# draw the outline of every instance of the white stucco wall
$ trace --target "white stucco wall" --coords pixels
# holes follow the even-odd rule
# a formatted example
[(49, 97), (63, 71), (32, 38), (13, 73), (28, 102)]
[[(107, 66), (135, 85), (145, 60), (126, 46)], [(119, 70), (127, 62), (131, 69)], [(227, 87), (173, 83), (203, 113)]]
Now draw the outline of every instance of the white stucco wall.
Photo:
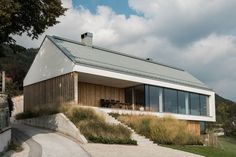
[(10, 142), (11, 138), (11, 129), (9, 129), (7, 130), (2, 132), (2, 134), (0, 131), (0, 153), (6, 150)]
[(45, 38), (45, 39), (42, 45), (33, 62), (24, 80), (24, 86), (25, 86), (38, 82), (52, 78), (58, 76), (71, 72), (72, 72), (74, 65), (74, 63), (57, 48), (48, 38)]

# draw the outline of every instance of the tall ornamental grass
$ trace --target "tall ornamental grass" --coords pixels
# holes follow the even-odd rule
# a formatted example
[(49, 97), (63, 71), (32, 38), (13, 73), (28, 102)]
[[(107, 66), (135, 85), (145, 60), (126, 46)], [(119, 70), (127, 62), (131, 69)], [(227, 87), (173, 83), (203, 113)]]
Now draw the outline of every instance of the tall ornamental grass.
[(196, 135), (196, 134), (188, 130), (187, 122), (178, 120), (172, 117), (165, 117), (161, 118), (154, 116), (148, 116), (124, 115), (120, 115), (122, 116), (118, 116), (118, 120), (126, 124), (132, 128), (138, 133), (147, 137), (154, 141), (155, 143), (162, 144), (168, 144), (185, 145), (189, 145), (189, 144), (193, 145), (197, 145), (202, 144), (200, 139), (200, 135)]

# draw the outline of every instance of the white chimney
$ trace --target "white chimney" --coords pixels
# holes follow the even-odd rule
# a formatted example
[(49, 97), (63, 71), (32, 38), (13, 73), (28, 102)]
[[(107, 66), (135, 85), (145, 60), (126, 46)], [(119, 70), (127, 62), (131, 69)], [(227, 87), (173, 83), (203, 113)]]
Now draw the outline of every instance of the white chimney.
[(87, 32), (81, 35), (81, 42), (87, 46), (92, 46), (92, 42), (93, 34), (89, 32)]

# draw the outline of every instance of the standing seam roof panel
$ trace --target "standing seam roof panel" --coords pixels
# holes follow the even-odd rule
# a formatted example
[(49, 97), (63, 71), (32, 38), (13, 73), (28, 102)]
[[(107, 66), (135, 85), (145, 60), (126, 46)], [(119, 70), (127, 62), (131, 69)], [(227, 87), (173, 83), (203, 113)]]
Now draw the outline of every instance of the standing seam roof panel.
[(160, 64), (147, 61), (141, 59), (116, 52), (107, 50), (104, 50), (100, 48), (86, 46), (80, 43), (79, 43), (58, 37), (52, 36), (54, 37), (49, 37), (53, 42), (55, 44), (72, 60), (77, 64), (83, 64), (95, 67), (99, 67), (101, 68), (135, 75), (149, 78), (161, 80), (165, 80), (169, 82), (179, 83), (202, 88), (210, 89), (200, 81), (185, 71)]

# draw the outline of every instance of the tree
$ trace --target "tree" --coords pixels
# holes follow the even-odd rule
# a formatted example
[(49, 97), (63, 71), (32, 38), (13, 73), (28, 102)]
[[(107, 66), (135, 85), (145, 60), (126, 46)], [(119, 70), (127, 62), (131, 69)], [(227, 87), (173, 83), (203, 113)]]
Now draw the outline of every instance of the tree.
[(63, 8), (62, 5), (61, 0), (0, 0), (0, 45), (4, 43), (10, 43), (14, 42), (14, 39), (9, 35), (22, 35), (22, 33), (26, 32), (28, 36), (32, 37), (32, 39), (37, 39), (39, 35), (43, 33), (47, 28), (52, 26), (58, 23), (57, 18), (58, 17), (62, 15), (63, 15), (67, 8)]
[(224, 128), (225, 134), (228, 136), (235, 136), (236, 138), (236, 117), (232, 117), (230, 118), (225, 121)]

